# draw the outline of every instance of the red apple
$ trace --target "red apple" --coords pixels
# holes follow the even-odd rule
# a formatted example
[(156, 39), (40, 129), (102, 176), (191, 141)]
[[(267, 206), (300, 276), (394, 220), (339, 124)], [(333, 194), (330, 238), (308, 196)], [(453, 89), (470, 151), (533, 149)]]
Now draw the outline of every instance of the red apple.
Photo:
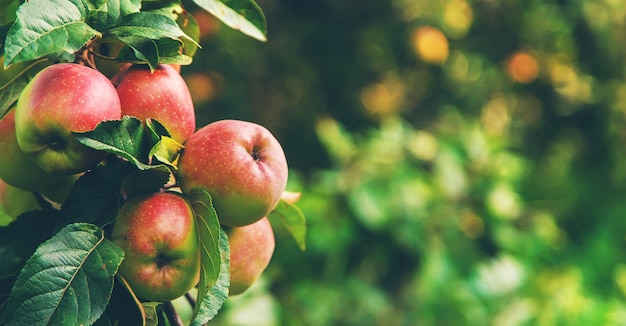
[(187, 141), (179, 159), (178, 181), (184, 193), (196, 188), (204, 188), (212, 197), (214, 206), (221, 223), (228, 226), (241, 226), (253, 223), (267, 215), (278, 203), (287, 183), (288, 168), (284, 152), (278, 140), (264, 127), (254, 123), (236, 120), (221, 120), (205, 126), (192, 135)]
[(273, 231), (270, 223), (266, 216), (255, 223), (241, 227), (234, 227), (228, 231), (228, 235), (230, 250), (230, 284), (229, 295), (235, 295), (240, 294), (246, 291), (260, 276), (269, 264), (275, 248), (275, 240)]
[(192, 99), (187, 85), (176, 69), (172, 65), (160, 64), (152, 73), (147, 65), (131, 64), (122, 67), (118, 73), (111, 79), (116, 88), (121, 102), (122, 114), (136, 117), (143, 120), (148, 118), (157, 119), (168, 131), (174, 140), (183, 143), (195, 132), (195, 113)]
[(68, 175), (86, 171), (100, 162), (106, 154), (83, 145), (73, 136), (72, 132), (86, 132), (94, 129), (100, 121), (121, 119), (120, 102), (114, 87), (106, 77), (95, 69), (72, 63), (62, 63), (49, 66), (40, 71), (27, 85), (18, 98), (15, 117), (17, 139), (20, 149), (27, 154), (45, 171), (52, 174)]
[(52, 175), (43, 170), (27, 155), (20, 149), (17, 140), (15, 129), (15, 110), (10, 110), (0, 121), (0, 148), (3, 152), (0, 156), (0, 179), (4, 180), (8, 185), (30, 191), (40, 192), (48, 189), (51, 185), (60, 180), (68, 177)]
[(145, 300), (160, 301), (169, 301), (181, 296), (195, 286), (199, 280), (200, 264), (200, 249), (193, 212), (189, 203), (182, 195), (172, 192), (162, 192), (130, 198), (121, 208), (111, 234), (111, 240), (125, 251), (125, 257), (119, 268), (119, 272), (127, 281), (137, 296)]

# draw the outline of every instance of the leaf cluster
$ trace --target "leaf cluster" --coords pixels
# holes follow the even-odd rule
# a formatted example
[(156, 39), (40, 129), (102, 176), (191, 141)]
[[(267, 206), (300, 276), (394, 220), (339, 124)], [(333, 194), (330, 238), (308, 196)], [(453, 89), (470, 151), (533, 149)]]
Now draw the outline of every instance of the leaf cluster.
[[(116, 306), (135, 306), (142, 321), (149, 320), (148, 306), (159, 307), (160, 304), (140, 302), (116, 272), (124, 257), (124, 252), (106, 237), (117, 216), (120, 207), (127, 198), (138, 194), (160, 191), (173, 185), (170, 181), (175, 167), (173, 163), (183, 146), (170, 139), (166, 130), (156, 120), (143, 123), (135, 117), (124, 117), (123, 119), (103, 122), (93, 131), (76, 135), (77, 139), (87, 146), (110, 153), (100, 165), (85, 173), (76, 181), (64, 203), (58, 208), (43, 203), (44, 209), (23, 214), (6, 227), (0, 229), (0, 259), (5, 262), (0, 273), (1, 292), (9, 298), (1, 302), (0, 322), (9, 325), (36, 324), (69, 324), (116, 323)], [(198, 289), (195, 324), (204, 324), (217, 313), (228, 294), (229, 267), (227, 263), (229, 254), (228, 242), (220, 239), (227, 237), (220, 225), (207, 193), (190, 194), (194, 204), (201, 245), (205, 250), (201, 259), (203, 278)], [(127, 305), (110, 304), (116, 276), (121, 287), (129, 292)]]
[[(0, 302), (0, 324), (12, 325), (33, 324), (91, 324), (96, 323), (114, 324), (121, 319), (126, 320), (128, 315), (119, 311), (135, 307), (131, 314), (144, 323), (161, 315), (164, 310), (161, 302), (143, 302), (135, 296), (132, 289), (116, 271), (124, 258), (124, 252), (106, 237), (116, 219), (120, 208), (126, 199), (136, 195), (178, 188), (175, 180), (176, 162), (183, 146), (169, 137), (169, 133), (158, 121), (150, 120), (143, 123), (137, 118), (127, 116), (121, 119), (102, 122), (92, 131), (74, 134), (78, 140), (89, 147), (109, 153), (101, 164), (83, 174), (74, 184), (67, 198), (61, 206), (56, 208), (39, 195), (43, 209), (22, 214), (12, 223), (0, 229), (0, 258), (3, 262), (0, 272), (0, 295), (8, 297)], [(226, 233), (220, 224), (209, 193), (203, 190), (195, 190), (185, 194), (192, 206), (195, 215), (201, 250), (201, 271), (197, 294), (192, 300), (194, 307), (192, 325), (202, 325), (216, 316), (227, 297), (230, 280), (229, 260), (230, 252)], [(306, 229), (304, 217), (295, 205), (282, 201), (271, 214), (280, 216), (298, 244), (303, 250)], [(114, 302), (121, 300), (127, 303)]]
[[(91, 325), (108, 325), (131, 321), (138, 324), (175, 323), (170, 303), (141, 301), (117, 270), (124, 258), (124, 252), (107, 237), (123, 203), (132, 196), (161, 191), (180, 191), (176, 182), (177, 159), (184, 146), (172, 139), (165, 127), (155, 120), (142, 121), (126, 115), (123, 119), (102, 122), (92, 131), (74, 134), (78, 141), (91, 148), (109, 153), (101, 163), (78, 178), (63, 203), (54, 203), (35, 193), (42, 209), (24, 213), (6, 227), (0, 227), (0, 325)], [(191, 6), (206, 10), (227, 25), (261, 41), (266, 41), (266, 22), (262, 11), (253, 0), (192, 0), (189, 4), (180, 1), (122, 0), (32, 0), (24, 2), (10, 0), (6, 7), (15, 9), (0, 15), (0, 49), (4, 67), (11, 79), (0, 87), (0, 119), (12, 108), (31, 77), (45, 66), (61, 62), (73, 62), (96, 67), (95, 58), (148, 65), (153, 69), (159, 64), (188, 65), (200, 47), (198, 23), (186, 8)], [(185, 194), (194, 210), (201, 249), (201, 274), (195, 297), (185, 295), (194, 308), (191, 325), (203, 325), (216, 316), (227, 297), (230, 280), (230, 251), (226, 233), (220, 224), (209, 194), (201, 189)], [(282, 201), (271, 214), (280, 218), (303, 251), (306, 232), (304, 216), (295, 205)]]
[(192, 0), (188, 3), (180, 0), (169, 1), (113, 0), (31, 0), (23, 3), (19, 0), (8, 0), (7, 7), (16, 9), (0, 14), (0, 51), (5, 69), (13, 68), (11, 74), (14, 78), (0, 87), (0, 118), (14, 103), (27, 82), (26, 75), (40, 70), (43, 66), (28, 64), (41, 63), (75, 62), (95, 66), (95, 57), (111, 61), (147, 64), (152, 70), (160, 63), (168, 64), (189, 65), (199, 46), (199, 26), (193, 15), (187, 11), (187, 7), (199, 8), (210, 13), (227, 25), (261, 41), (266, 41), (267, 30), (265, 17), (262, 10), (253, 0), (231, 1), (209, 0)]

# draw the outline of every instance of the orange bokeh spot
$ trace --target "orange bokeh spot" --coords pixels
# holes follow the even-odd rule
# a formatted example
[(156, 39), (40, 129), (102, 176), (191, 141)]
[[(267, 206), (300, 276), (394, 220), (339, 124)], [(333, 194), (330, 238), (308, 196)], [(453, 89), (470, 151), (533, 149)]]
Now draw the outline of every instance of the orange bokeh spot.
[(414, 30), (412, 37), (412, 43), (415, 53), (423, 60), (429, 63), (438, 64), (443, 62), (448, 58), (449, 52), (449, 45), (447, 37), (437, 28), (429, 26), (423, 26)]
[(539, 71), (539, 66), (537, 60), (531, 55), (527, 53), (523, 52), (517, 52), (510, 56), (507, 62), (507, 71), (511, 79), (517, 82), (522, 83), (529, 83), (533, 81), (537, 78)]
[(213, 15), (208, 12), (204, 10), (198, 10), (193, 13), (193, 15), (197, 22), (200, 32), (200, 37), (204, 39), (210, 37), (218, 32), (220, 27), (220, 22)]
[(206, 74), (198, 73), (192, 73), (184, 76), (186, 82), (188, 86), (191, 96), (195, 103), (201, 103), (210, 101), (216, 96), (217, 92), (217, 88), (213, 79)]

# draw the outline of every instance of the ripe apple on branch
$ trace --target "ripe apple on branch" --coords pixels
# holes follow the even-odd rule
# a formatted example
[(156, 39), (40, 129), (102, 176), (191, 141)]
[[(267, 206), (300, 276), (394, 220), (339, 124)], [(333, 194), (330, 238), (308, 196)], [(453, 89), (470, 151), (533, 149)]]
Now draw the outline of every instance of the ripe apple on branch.
[[(228, 296), (243, 293), (258, 279), (270, 261), (276, 243), (269, 219), (282, 221), (300, 248), (304, 250), (306, 223), (303, 214), (285, 194), (288, 174), (287, 158), (277, 138), (268, 129), (254, 122), (226, 119), (198, 127), (190, 91), (180, 73), (180, 65), (189, 65), (200, 46), (198, 24), (180, 1), (127, 1), (65, 0), (9, 0), (18, 10), (0, 15), (8, 24), (0, 27), (0, 49), (8, 82), (0, 86), (0, 151), (0, 253), (6, 257), (0, 269), (0, 325), (125, 323), (120, 307), (134, 306), (143, 323), (164, 318), (177, 325), (177, 314), (168, 302), (194, 291), (192, 325), (203, 325), (215, 316)], [(192, 0), (194, 5), (214, 15), (225, 24), (261, 41), (266, 41), (266, 22), (261, 8), (253, 1)], [(101, 62), (112, 62), (105, 75)]]

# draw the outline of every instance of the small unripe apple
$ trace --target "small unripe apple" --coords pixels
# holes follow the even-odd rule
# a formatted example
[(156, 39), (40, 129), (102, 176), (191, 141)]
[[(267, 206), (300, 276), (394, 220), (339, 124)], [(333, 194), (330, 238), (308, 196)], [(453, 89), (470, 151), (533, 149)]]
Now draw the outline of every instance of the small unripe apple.
[(16, 131), (19, 147), (27, 154), (45, 171), (52, 174), (68, 175), (86, 171), (100, 162), (106, 154), (81, 144), (71, 132), (86, 132), (94, 129), (98, 123), (107, 120), (121, 119), (120, 102), (114, 87), (104, 75), (95, 69), (72, 63), (61, 63), (51, 65), (38, 72), (21, 93), (18, 99), (15, 116)]
[(252, 224), (240, 227), (231, 228), (228, 232), (228, 236), (230, 249), (230, 269), (231, 273), (229, 295), (235, 295), (240, 294), (246, 291), (260, 276), (269, 264), (275, 248), (275, 240), (273, 230), (267, 217), (265, 217)]
[(13, 109), (6, 114), (0, 121), (0, 150), (3, 152), (0, 156), (0, 179), (4, 180), (8, 185), (30, 191), (40, 192), (46, 190), (53, 184), (62, 179), (68, 177), (52, 175), (43, 170), (27, 155), (19, 148), (15, 128), (15, 110)]
[(61, 205), (64, 203), (71, 191), (71, 190), (75, 183), (82, 174), (74, 174), (76, 175), (65, 176), (45, 189), (41, 190), (39, 193), (48, 200)]
[(150, 71), (148, 65), (129, 64), (122, 67), (112, 79), (120, 98), (122, 115), (133, 116), (143, 120), (150, 118), (158, 120), (168, 131), (174, 140), (183, 143), (194, 133), (196, 126), (194, 105), (187, 85), (177, 69), (171, 65), (163, 64), (158, 65), (154, 71)]
[(134, 197), (128, 200), (121, 208), (111, 234), (111, 240), (124, 250), (125, 256), (119, 268), (119, 274), (125, 278), (136, 295), (144, 300), (159, 301), (169, 301), (181, 296), (195, 286), (199, 280), (200, 264), (200, 250), (193, 211), (189, 203), (182, 195), (172, 192), (164, 192)]
[(188, 192), (196, 188), (204, 188), (212, 197), (214, 206), (221, 223), (228, 226), (241, 226), (251, 224), (267, 215), (277, 204), (286, 186), (288, 174), (288, 167), (284, 152), (278, 140), (263, 126), (250, 122), (235, 120), (220, 120), (205, 126), (192, 135), (187, 141), (179, 159), (178, 179), (183, 192)]
[(24, 212), (41, 209), (33, 193), (10, 185), (0, 179), (0, 226), (6, 226)]

